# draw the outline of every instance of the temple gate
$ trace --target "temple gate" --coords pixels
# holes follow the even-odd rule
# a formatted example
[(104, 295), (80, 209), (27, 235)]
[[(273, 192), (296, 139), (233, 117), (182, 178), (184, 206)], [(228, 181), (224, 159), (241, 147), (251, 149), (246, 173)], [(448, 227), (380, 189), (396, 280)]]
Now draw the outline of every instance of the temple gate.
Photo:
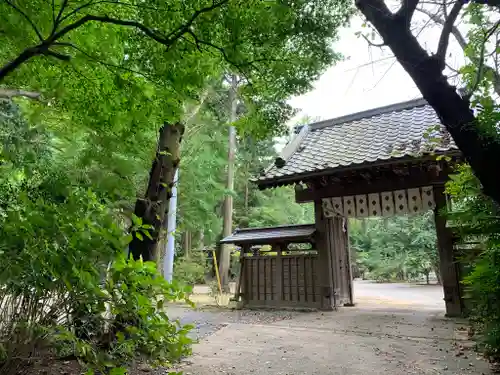
[[(315, 274), (311, 280), (315, 285), (315, 301), (304, 300), (304, 304), (326, 310), (354, 304), (348, 234), (348, 218), (353, 217), (388, 216), (419, 213), (428, 210), (434, 210), (442, 282), (447, 316), (460, 316), (464, 311), (460, 282), (460, 270), (454, 250), (452, 234), (443, 215), (449, 206), (444, 187), (454, 164), (461, 160), (461, 155), (452, 138), (441, 125), (433, 109), (422, 99), (418, 99), (304, 126), (296, 130), (296, 136), (285, 148), (275, 163), (264, 171), (254, 181), (262, 189), (294, 184), (297, 203), (314, 202), (315, 214), (314, 232), (309, 235), (317, 253), (317, 260), (304, 265), (304, 274)], [(243, 278), (241, 296), (245, 304), (250, 304), (249, 293), (254, 279)], [(268, 271), (262, 271), (264, 280), (273, 279), (272, 264)], [(294, 306), (278, 294), (279, 306)], [(242, 266), (245, 270), (250, 261), (242, 256)], [(248, 251), (253, 244), (250, 238), (244, 245)], [(237, 243), (228, 237), (223, 241)]]

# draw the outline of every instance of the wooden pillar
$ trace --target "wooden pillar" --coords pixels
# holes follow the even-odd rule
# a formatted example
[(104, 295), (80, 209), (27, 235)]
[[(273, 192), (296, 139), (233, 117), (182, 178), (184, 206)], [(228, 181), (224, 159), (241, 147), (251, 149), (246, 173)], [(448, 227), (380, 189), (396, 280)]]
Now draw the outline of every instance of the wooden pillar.
[(347, 228), (343, 217), (333, 217), (335, 218), (328, 219), (329, 235), (328, 245), (333, 256), (333, 265), (332, 270), (335, 289), (334, 288), (337, 306), (352, 306), (353, 302), (352, 295), (352, 283), (350, 258), (349, 253), (349, 247), (347, 233)]
[(240, 298), (241, 296), (242, 305), (246, 305), (246, 296), (245, 291), (247, 290), (248, 286), (246, 282), (247, 277), (246, 275), (247, 269), (246, 271), (247, 266), (245, 263), (245, 254), (250, 251), (250, 245), (243, 245), (240, 250), (240, 270), (234, 298), (236, 302), (240, 302)]
[(316, 234), (316, 245), (318, 253), (319, 262), (318, 277), (317, 277), (321, 302), (321, 310), (333, 310), (337, 305), (334, 293), (334, 286), (332, 256), (331, 247), (329, 246), (330, 230), (328, 223), (328, 219), (324, 218), (321, 200), (314, 201)]
[(346, 269), (347, 289), (346, 293), (347, 299), (344, 305), (350, 307), (354, 306), (354, 299), (353, 284), (352, 269), (350, 248), (349, 233), (349, 225), (348, 218), (344, 218), (343, 226), (344, 232), (344, 238), (345, 244), (344, 251), (346, 259)]
[(271, 277), (275, 280), (276, 290), (276, 294), (275, 301), (283, 301), (283, 267), (282, 250), (287, 247), (281, 244), (277, 244), (273, 246), (273, 251), (277, 251), (276, 266), (276, 273)]
[(462, 297), (460, 279), (459, 265), (456, 260), (453, 247), (453, 238), (450, 229), (446, 227), (446, 218), (444, 214), (447, 208), (447, 203), (444, 186), (434, 186), (434, 199), (436, 204), (435, 211), (435, 223), (440, 264), (441, 280), (443, 287), (446, 310), (446, 315), (450, 317), (457, 317), (462, 315), (464, 311), (464, 307)]

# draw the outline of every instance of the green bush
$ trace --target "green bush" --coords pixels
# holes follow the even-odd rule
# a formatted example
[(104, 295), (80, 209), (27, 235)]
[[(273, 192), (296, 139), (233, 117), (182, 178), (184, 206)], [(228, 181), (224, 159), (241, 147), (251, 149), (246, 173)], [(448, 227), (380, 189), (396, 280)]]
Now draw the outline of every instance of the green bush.
[(196, 284), (204, 284), (206, 275), (208, 271), (207, 262), (207, 258), (205, 254), (201, 251), (197, 251), (192, 253), (189, 257), (183, 257), (177, 258), (174, 267), (174, 279), (182, 285), (188, 285), (193, 286)]
[(473, 174), (469, 166), (464, 165), (459, 168), (458, 173), (447, 186), (447, 190), (454, 200), (455, 212), (450, 215), (454, 227), (461, 240), (466, 243), (471, 239), (481, 243), (482, 251), (467, 251), (461, 254), (461, 263), (469, 269), (468, 273), (464, 278), (463, 283), (465, 290), (466, 303), (469, 309), (470, 318), (478, 335), (478, 345), (485, 355), (495, 361), (500, 361), (500, 218), (498, 205), (482, 193), (480, 183)]
[(62, 355), (76, 356), (87, 369), (116, 374), (138, 359), (155, 364), (172, 362), (189, 353), (190, 340), (185, 336), (190, 327), (180, 327), (178, 323), (169, 321), (162, 308), (164, 302), (184, 297), (189, 290), (181, 290), (174, 284), (169, 284), (157, 274), (154, 264), (125, 260), (125, 250), (130, 239), (117, 224), (114, 217), (105, 204), (91, 190), (75, 189), (62, 199), (52, 199), (50, 195), (34, 192), (26, 194), (26, 189), (14, 188), (2, 196), (4, 202), (0, 206), (0, 259), (3, 265), (0, 274), (0, 374), (5, 375), (16, 374), (29, 367), (34, 357), (56, 358)]
[(155, 263), (129, 260), (122, 256), (114, 262), (109, 271), (104, 288), (96, 288), (93, 301), (85, 300), (86, 311), (85, 318), (93, 317), (95, 322), (79, 335), (63, 327), (55, 337), (59, 344), (70, 345), (76, 355), (92, 369), (97, 369), (106, 373), (113, 369), (113, 374), (118, 374), (135, 361), (140, 360), (147, 362), (154, 366), (159, 365), (167, 366), (185, 356), (190, 354), (192, 341), (187, 335), (192, 326), (188, 325), (182, 327), (178, 321), (170, 321), (164, 310), (165, 302), (183, 299), (190, 290), (180, 288), (175, 284), (166, 282), (157, 272)]

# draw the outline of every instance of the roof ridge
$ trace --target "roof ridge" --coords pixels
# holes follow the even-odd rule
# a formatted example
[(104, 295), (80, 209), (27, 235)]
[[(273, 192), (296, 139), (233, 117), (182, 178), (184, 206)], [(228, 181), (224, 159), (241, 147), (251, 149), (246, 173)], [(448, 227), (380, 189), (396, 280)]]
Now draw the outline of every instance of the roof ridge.
[(420, 98), (411, 100), (370, 109), (347, 115), (310, 124), (309, 125), (310, 131), (316, 130), (331, 126), (338, 125), (348, 122), (351, 122), (387, 113), (393, 112), (397, 112), (427, 105), (429, 105), (427, 101), (423, 98)]

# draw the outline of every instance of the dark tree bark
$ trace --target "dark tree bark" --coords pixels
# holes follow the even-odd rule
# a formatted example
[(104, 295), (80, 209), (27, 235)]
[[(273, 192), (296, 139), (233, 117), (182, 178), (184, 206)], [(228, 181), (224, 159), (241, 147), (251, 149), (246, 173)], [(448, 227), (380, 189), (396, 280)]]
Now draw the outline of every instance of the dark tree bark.
[[(497, 177), (495, 172), (500, 170), (500, 144), (497, 139), (482, 133), (479, 128), (467, 98), (463, 98), (457, 93), (456, 88), (449, 84), (443, 72), (445, 65), (443, 59), (435, 55), (429, 55), (420, 45), (409, 29), (412, 14), (419, 0), (408, 0), (398, 12), (392, 13), (385, 4), (383, 0), (356, 0), (356, 6), (379, 33), (387, 46), (391, 49), (398, 61), (412, 78), (424, 97), (433, 108), (461, 151), (482, 185), (484, 193), (493, 198), (496, 202), (500, 202), (500, 181)], [(499, 2), (495, 1), (489, 5), (498, 6)], [(485, 2), (475, 1), (482, 4)]]
[(169, 124), (165, 124), (160, 128), (156, 154), (150, 171), (150, 175), (145, 197), (137, 200), (135, 207), (134, 214), (142, 219), (143, 224), (147, 224), (152, 226), (151, 234), (152, 240), (144, 235), (142, 241), (134, 235), (133, 239), (129, 246), (129, 252), (136, 260), (141, 258), (145, 261), (152, 261), (156, 260), (157, 254), (157, 248), (162, 227), (166, 219), (166, 212), (168, 209), (168, 203), (172, 195), (171, 191), (173, 186), (175, 173), (180, 161), (180, 145), (184, 129), (182, 124), (177, 123), (173, 125)]

